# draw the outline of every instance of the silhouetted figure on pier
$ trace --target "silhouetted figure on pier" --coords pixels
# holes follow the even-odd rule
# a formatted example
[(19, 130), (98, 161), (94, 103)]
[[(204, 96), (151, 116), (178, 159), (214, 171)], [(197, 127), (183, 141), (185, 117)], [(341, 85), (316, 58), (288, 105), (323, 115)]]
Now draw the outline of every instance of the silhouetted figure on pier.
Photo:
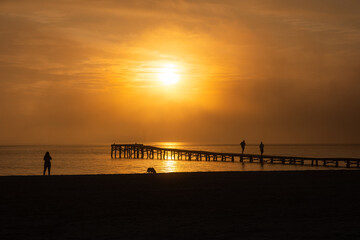
[(262, 156), (264, 152), (264, 145), (262, 141), (259, 146), (261, 154)]
[(244, 152), (246, 144), (245, 140), (244, 140), (240, 143), (242, 150), (242, 155)]
[(48, 174), (50, 177), (51, 161), (52, 159), (49, 153), (50, 152), (46, 152), (43, 159), (44, 161), (44, 169), (43, 173), (44, 177), (45, 175), (46, 170), (48, 170)]

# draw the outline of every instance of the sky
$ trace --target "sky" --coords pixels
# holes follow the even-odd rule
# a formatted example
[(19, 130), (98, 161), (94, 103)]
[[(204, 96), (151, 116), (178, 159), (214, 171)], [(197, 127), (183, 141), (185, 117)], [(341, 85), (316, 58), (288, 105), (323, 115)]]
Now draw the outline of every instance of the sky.
[[(231, 0), (187, 0), (81, 1), (67, 0), (45, 1), (1, 0), (0, 5), (0, 144), (83, 144), (167, 141), (173, 142), (238, 143), (244, 139), (249, 143), (290, 144), (360, 144), (360, 2), (356, 0), (312, 0), (274, 1), (260, 0), (245, 1)], [(165, 73), (165, 77), (176, 77), (177, 83), (165, 82), (160, 75)]]

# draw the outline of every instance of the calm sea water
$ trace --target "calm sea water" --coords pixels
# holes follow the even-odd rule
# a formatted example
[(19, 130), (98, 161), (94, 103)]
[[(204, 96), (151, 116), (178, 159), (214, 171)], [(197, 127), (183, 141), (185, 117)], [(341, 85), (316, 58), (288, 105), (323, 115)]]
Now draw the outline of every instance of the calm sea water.
[[(148, 167), (153, 167), (159, 172), (196, 172), (219, 171), (264, 171), (287, 170), (327, 170), (336, 168), (286, 165), (275, 164), (273, 165), (267, 164), (261, 165), (257, 163), (221, 162), (192, 161), (136, 159), (111, 159), (110, 154), (110, 144), (106, 145), (41, 145), (9, 146), (0, 146), (0, 176), (13, 175), (41, 175), (43, 168), (43, 157), (45, 152), (49, 151), (53, 159), (52, 164), (52, 175), (59, 175), (88, 174), (119, 174), (144, 173)], [(265, 145), (265, 154), (273, 155), (296, 156), (331, 157), (343, 157), (360, 158), (360, 145)], [(237, 153), (241, 151), (240, 145), (213, 145), (182, 143), (145, 143), (147, 144), (162, 147), (220, 152), (230, 152)], [(247, 145), (245, 153), (259, 153), (257, 145)]]

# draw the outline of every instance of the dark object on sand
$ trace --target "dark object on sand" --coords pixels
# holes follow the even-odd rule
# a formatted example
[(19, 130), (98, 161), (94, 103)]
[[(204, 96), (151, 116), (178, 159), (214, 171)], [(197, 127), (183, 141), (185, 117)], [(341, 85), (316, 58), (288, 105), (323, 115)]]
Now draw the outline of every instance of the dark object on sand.
[(147, 170), (147, 174), (148, 173), (156, 174), (156, 170), (153, 168), (148, 168)]

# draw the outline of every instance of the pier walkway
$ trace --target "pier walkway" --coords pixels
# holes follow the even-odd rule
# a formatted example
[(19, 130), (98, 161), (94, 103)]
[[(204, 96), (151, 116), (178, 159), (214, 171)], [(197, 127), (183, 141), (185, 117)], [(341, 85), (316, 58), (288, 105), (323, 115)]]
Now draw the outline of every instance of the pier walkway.
[(323, 158), (305, 157), (283, 156), (264, 155), (250, 154), (232, 153), (214, 152), (194, 150), (189, 150), (169, 148), (163, 148), (140, 144), (111, 144), (111, 158), (145, 159), (183, 160), (196, 161), (230, 161), (266, 163), (275, 164), (301, 165), (322, 166), (336, 167), (359, 168), (360, 166), (360, 159), (356, 158)]

